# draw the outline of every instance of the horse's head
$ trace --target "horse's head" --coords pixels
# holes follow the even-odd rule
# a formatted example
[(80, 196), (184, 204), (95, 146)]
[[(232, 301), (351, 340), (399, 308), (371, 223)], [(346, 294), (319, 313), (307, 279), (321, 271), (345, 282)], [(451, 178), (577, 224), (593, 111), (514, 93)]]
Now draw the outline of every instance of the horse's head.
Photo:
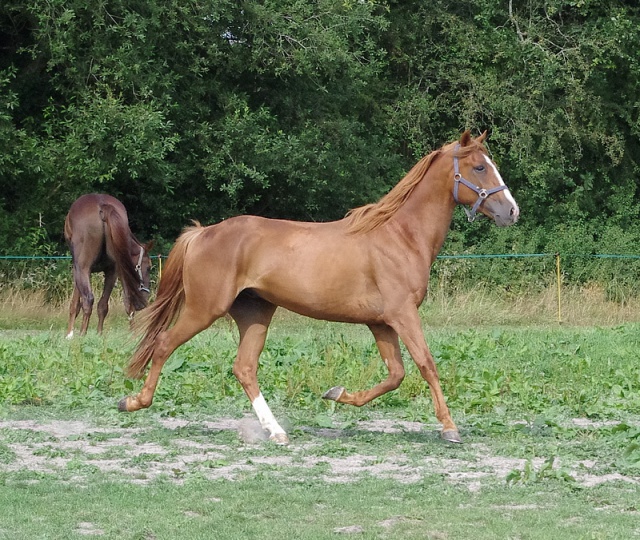
[(139, 280), (139, 284), (136, 292), (125, 296), (125, 308), (127, 312), (131, 317), (135, 311), (139, 311), (143, 309), (147, 306), (150, 293), (151, 263), (149, 252), (153, 244), (153, 241), (143, 245), (139, 245), (134, 242), (135, 246), (130, 253), (131, 259), (136, 271), (137, 276)]
[(462, 135), (459, 142), (453, 145), (454, 188), (453, 192), (456, 203), (463, 205), (469, 221), (473, 221), (478, 211), (493, 220), (499, 226), (508, 226), (514, 224), (519, 218), (519, 207), (501, 177), (495, 164), (488, 155), (483, 143), (486, 137), (486, 131), (476, 139), (472, 138), (469, 131), (465, 131)]

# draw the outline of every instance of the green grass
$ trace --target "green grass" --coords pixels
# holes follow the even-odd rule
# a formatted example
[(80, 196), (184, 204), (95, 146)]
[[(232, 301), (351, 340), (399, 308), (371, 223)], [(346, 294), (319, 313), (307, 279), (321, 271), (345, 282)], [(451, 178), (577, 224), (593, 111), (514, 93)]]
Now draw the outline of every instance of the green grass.
[(557, 538), (560, 532), (564, 538), (627, 538), (638, 531), (636, 496), (623, 486), (604, 487), (587, 492), (575, 492), (561, 485), (537, 485), (535, 491), (522, 487), (506, 489), (498, 487), (474, 495), (463, 488), (449, 485), (436, 476), (426, 478), (420, 483), (409, 487), (398, 483), (366, 480), (353, 484), (327, 486), (309, 479), (303, 482), (276, 479), (266, 474), (239, 482), (190, 480), (179, 486), (166, 481), (160, 481), (150, 486), (127, 486), (98, 479), (90, 486), (82, 489), (50, 480), (29, 484), (0, 485), (0, 537), (16, 539), (75, 538), (84, 530), (101, 530), (100, 538), (127, 539), (173, 538), (190, 539), (267, 539), (275, 537), (293, 539), (327, 539), (341, 537), (350, 530), (356, 538), (473, 538), (484, 539), (507, 538)]
[[(615, 418), (640, 414), (640, 365), (637, 361), (640, 333), (637, 324), (610, 327), (589, 327), (481, 328), (474, 330), (439, 328), (425, 332), (438, 364), (444, 392), (455, 416), (474, 413), (518, 415), (549, 412), (594, 418)], [(92, 333), (83, 339), (65, 340), (59, 329), (41, 332), (5, 332), (0, 341), (0, 400), (6, 404), (37, 404), (61, 407), (111, 406), (119, 397), (137, 390), (141, 382), (124, 379), (123, 370), (135, 345), (125, 328), (108, 331), (103, 338)], [(335, 410), (336, 405), (318, 398), (327, 388), (339, 384), (353, 390), (369, 387), (385, 376), (385, 367), (366, 328), (315, 322), (295, 328), (288, 322), (273, 328), (260, 361), (259, 379), (265, 396), (288, 407), (303, 407), (317, 412)], [(165, 365), (153, 408), (173, 416), (196, 408), (247, 402), (231, 371), (238, 341), (234, 331), (224, 320), (178, 349)], [(399, 408), (405, 417), (425, 421), (432, 417), (429, 391), (410, 358), (404, 352), (407, 375), (401, 387), (370, 404), (371, 409)]]
[[(293, 444), (285, 449), (268, 443), (245, 445), (234, 430), (208, 426), (219, 417), (237, 419), (252, 411), (231, 370), (237, 343), (236, 331), (224, 320), (180, 348), (166, 364), (152, 408), (129, 415), (116, 412), (117, 399), (138, 389), (141, 383), (122, 377), (133, 346), (124, 317), (114, 316), (103, 338), (91, 331), (84, 339), (65, 340), (64, 323), (33, 330), (23, 319), (0, 332), (0, 422), (31, 422), (0, 429), (0, 539), (85, 537), (146, 539), (199, 538), (333, 538), (353, 535), (359, 538), (558, 538), (630, 538), (640, 535), (640, 364), (637, 359), (640, 326), (634, 322), (610, 325), (503, 324), (480, 309), (469, 309), (467, 324), (461, 312), (438, 326), (425, 311), (426, 336), (439, 367), (443, 391), (466, 444), (452, 447), (439, 440), (429, 392), (405, 350), (406, 379), (399, 389), (360, 409), (321, 400), (322, 391), (339, 384), (353, 391), (371, 386), (386, 374), (367, 328), (303, 320), (283, 314), (275, 319), (260, 365), (260, 385), (276, 416), (286, 424)], [(401, 479), (360, 467), (342, 481), (338, 466), (362, 460), (372, 467), (399, 466)], [(392, 433), (363, 429), (363, 421), (415, 422), (425, 427), (419, 431), (400, 429)], [(87, 430), (61, 435), (45, 428), (53, 422), (80, 423)], [(52, 464), (50, 469), (19, 467), (26, 454)], [(118, 462), (130, 472), (104, 470), (106, 461)], [(498, 461), (507, 463), (499, 475), (494, 467)], [(605, 480), (591, 484), (584, 480), (589, 476)], [(168, 427), (167, 420), (188, 422)]]

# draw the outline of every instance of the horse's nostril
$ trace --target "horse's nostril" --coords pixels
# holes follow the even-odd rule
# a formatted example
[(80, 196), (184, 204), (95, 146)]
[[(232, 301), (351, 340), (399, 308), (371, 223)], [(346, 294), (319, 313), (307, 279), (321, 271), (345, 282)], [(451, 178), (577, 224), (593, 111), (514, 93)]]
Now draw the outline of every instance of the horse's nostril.
[(516, 212), (515, 207), (512, 207), (510, 211), (510, 215), (513, 216)]

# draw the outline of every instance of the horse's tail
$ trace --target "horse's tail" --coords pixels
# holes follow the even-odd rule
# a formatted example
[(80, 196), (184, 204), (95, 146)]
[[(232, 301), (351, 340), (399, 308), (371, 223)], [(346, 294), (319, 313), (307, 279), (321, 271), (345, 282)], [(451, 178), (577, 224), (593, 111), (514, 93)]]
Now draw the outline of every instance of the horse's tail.
[(129, 377), (140, 378), (152, 358), (156, 339), (160, 333), (166, 331), (176, 319), (180, 312), (185, 300), (183, 273), (185, 256), (189, 245), (205, 229), (196, 221), (195, 226), (186, 228), (177, 240), (169, 254), (167, 261), (163, 269), (155, 300), (135, 321), (136, 332), (143, 334), (135, 352), (128, 365), (126, 372)]
[(116, 270), (133, 308), (137, 311), (146, 308), (147, 300), (140, 286), (141, 279), (131, 258), (130, 243), (133, 237), (126, 218), (112, 204), (104, 203), (100, 205), (100, 215), (106, 226), (105, 236), (107, 253), (116, 262)]

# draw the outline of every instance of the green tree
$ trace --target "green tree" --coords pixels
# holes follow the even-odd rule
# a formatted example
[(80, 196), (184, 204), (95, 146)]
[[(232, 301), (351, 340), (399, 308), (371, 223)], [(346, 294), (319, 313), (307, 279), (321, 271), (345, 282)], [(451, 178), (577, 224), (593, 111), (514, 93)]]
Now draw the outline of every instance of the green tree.
[(77, 0), (6, 0), (0, 8), (0, 129), (3, 140), (0, 167), (0, 250), (15, 251), (21, 237), (59, 245), (64, 215), (73, 198), (88, 191), (105, 191), (121, 198), (130, 211), (133, 228), (143, 240), (155, 236), (164, 250), (191, 218), (210, 223), (241, 212), (306, 220), (339, 219), (348, 209), (379, 198), (423, 155), (458, 136), (463, 129), (490, 130), (489, 148), (522, 208), (521, 224), (504, 232), (482, 223), (466, 224), (463, 213), (456, 213), (448, 250), (553, 251), (559, 245), (599, 250), (603, 239), (620, 238), (620, 250), (638, 241), (639, 67), (640, 12), (635, 3), (613, 0), (532, 0), (498, 3), (487, 0), (450, 2), (323, 0), (206, 1), (197, 3), (117, 0), (88, 3)]

